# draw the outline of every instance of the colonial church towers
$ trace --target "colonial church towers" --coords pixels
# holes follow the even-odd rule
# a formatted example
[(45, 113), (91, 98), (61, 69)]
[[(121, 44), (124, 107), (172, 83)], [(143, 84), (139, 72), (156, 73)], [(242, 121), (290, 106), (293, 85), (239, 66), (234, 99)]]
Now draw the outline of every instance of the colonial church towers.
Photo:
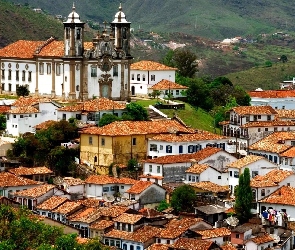
[(104, 30), (100, 33), (93, 39), (92, 44), (88, 43), (84, 43), (84, 24), (75, 10), (75, 6), (69, 15), (67, 20), (64, 24), (64, 68), (69, 70), (68, 75), (70, 79), (66, 79), (69, 83), (69, 98), (74, 99), (81, 99), (92, 98), (93, 96), (104, 97), (115, 100), (125, 100), (129, 97), (130, 81), (130, 66), (132, 57), (130, 54), (130, 22), (127, 21), (120, 4), (119, 10), (116, 14), (114, 19), (108, 28), (106, 21), (104, 24)]

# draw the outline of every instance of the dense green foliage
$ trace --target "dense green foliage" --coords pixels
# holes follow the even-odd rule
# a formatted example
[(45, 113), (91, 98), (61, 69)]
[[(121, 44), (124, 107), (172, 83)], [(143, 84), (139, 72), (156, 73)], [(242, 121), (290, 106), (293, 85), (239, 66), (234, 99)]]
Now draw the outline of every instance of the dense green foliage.
[(23, 85), (18, 86), (16, 88), (16, 92), (17, 96), (28, 96), (30, 92), (27, 86)]
[(2, 114), (0, 114), (0, 131), (3, 130), (7, 129), (6, 128), (6, 116)]
[(148, 113), (146, 109), (141, 105), (135, 102), (132, 102), (126, 105), (127, 114), (123, 117), (123, 120), (128, 120), (141, 121), (148, 120)]
[(189, 185), (184, 185), (177, 187), (173, 192), (171, 198), (171, 207), (177, 212), (193, 212), (194, 210), (194, 204), (196, 200), (196, 194), (194, 188)]
[(101, 127), (111, 123), (115, 121), (117, 121), (121, 119), (117, 116), (112, 114), (104, 114), (100, 120), (99, 123), (99, 127)]
[(161, 212), (166, 209), (170, 207), (170, 203), (169, 205), (166, 200), (162, 200), (164, 201), (161, 201), (159, 205), (157, 207), (157, 211)]
[(105, 249), (99, 242), (98, 240), (92, 240), (85, 244), (79, 244), (76, 239), (77, 235), (73, 234), (65, 235), (61, 227), (47, 225), (42, 222), (28, 210), (24, 208), (16, 209), (4, 205), (0, 205), (0, 250), (74, 250), (72, 249), (81, 250), (100, 250)]
[(235, 207), (235, 211), (237, 215), (240, 222), (243, 223), (247, 222), (252, 216), (251, 211), (253, 197), (252, 195), (252, 191), (250, 185), (250, 173), (249, 168), (245, 168), (244, 172), (239, 176), (239, 184), (237, 187), (235, 194), (236, 194)]
[(12, 150), (8, 152), (8, 156), (17, 158), (25, 165), (38, 165), (40, 166), (45, 165), (55, 171), (55, 173), (63, 176), (74, 171), (75, 166), (74, 159), (75, 157), (79, 157), (79, 148), (66, 148), (60, 145), (63, 142), (68, 142), (73, 139), (77, 138), (77, 128), (74, 123), (70, 123), (66, 121), (62, 120), (57, 122), (50, 126), (46, 129), (38, 130), (35, 135), (30, 133), (27, 133), (19, 137), (13, 145)]

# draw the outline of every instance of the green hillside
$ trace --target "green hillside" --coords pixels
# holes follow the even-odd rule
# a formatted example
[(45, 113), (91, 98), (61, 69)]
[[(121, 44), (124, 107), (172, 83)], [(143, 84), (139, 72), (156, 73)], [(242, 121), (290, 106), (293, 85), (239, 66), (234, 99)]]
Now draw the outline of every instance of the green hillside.
[[(200, 0), (196, 1), (184, 0), (180, 2), (175, 0), (168, 0), (164, 1), (152, 0), (141, 1), (135, 0), (111, 0), (107, 1), (101, 0), (86, 0), (82, 1), (75, 1), (76, 10), (80, 15), (83, 20), (90, 20), (101, 23), (104, 21), (112, 21), (121, 1), (125, 13), (133, 28), (159, 32), (167, 31), (172, 32), (180, 32), (217, 39), (221, 39), (236, 36), (251, 36), (266, 32), (267, 33), (284, 30), (291, 31), (295, 29), (293, 4), (292, 1), (284, 0), (278, 1), (274, 0), (256, 1), (224, 0)], [(61, 15), (66, 16), (70, 13), (73, 1), (69, 0), (59, 1), (47, 0), (18, 0), (17, 3), (26, 4), (33, 8), (41, 8), (48, 13), (55, 15)], [(16, 0), (10, 0), (12, 3)]]

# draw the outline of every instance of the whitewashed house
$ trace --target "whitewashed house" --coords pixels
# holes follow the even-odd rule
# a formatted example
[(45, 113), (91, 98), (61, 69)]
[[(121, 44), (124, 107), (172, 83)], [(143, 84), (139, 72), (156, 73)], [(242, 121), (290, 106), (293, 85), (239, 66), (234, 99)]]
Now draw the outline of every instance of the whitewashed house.
[(266, 249), (270, 246), (273, 246), (275, 239), (270, 235), (266, 233), (264, 235), (260, 235), (256, 237), (251, 238), (247, 241), (246, 241), (245, 245), (246, 249), (252, 250), (257, 249)]
[(121, 103), (105, 98), (96, 98), (96, 99), (73, 105), (62, 107), (57, 110), (57, 120), (69, 120), (70, 118), (74, 118), (84, 123), (89, 123), (98, 124), (100, 119), (106, 114), (112, 114), (121, 117), (126, 111), (126, 103)]
[(67, 224), (68, 220), (68, 217), (79, 210), (85, 207), (81, 202), (82, 201), (72, 201), (68, 200), (66, 201), (57, 207), (52, 210), (51, 211), (51, 219), (59, 221), (65, 224)]
[(217, 245), (221, 246), (225, 243), (229, 241), (230, 241), (231, 231), (230, 229), (223, 227), (219, 227), (221, 228), (215, 228), (204, 230), (199, 230), (195, 232), (199, 235), (201, 235), (202, 240), (207, 240), (215, 242)]
[(236, 158), (228, 153), (219, 148), (207, 147), (195, 153), (187, 154), (183, 154), (169, 155), (156, 158), (152, 159), (148, 159), (143, 162), (143, 175), (139, 178), (148, 178), (152, 181), (158, 183), (159, 181), (158, 176), (163, 177), (162, 183), (173, 182), (181, 182), (185, 181), (186, 175), (185, 171), (195, 163), (203, 164), (207, 164), (216, 169), (220, 171), (224, 170), (226, 165), (231, 162), (236, 160)]
[(57, 109), (62, 107), (49, 99), (30, 97), (21, 97), (16, 100), (13, 104), (11, 108), (12, 109), (7, 112), (6, 133), (14, 136), (18, 136), (27, 132), (34, 133), (36, 125), (49, 120), (57, 121)]
[(163, 99), (166, 98), (170, 99), (177, 98), (181, 98), (186, 97), (186, 90), (189, 88), (187, 87), (168, 80), (164, 79), (154, 85), (149, 88), (148, 89), (148, 94), (152, 94), (154, 90), (155, 91), (159, 91), (160, 95), (158, 97)]
[(239, 182), (239, 176), (244, 172), (245, 168), (249, 168), (251, 178), (253, 178), (257, 175), (264, 175), (271, 171), (271, 170), (279, 168), (278, 167), (278, 165), (273, 163), (273, 162), (268, 161), (265, 157), (261, 156), (249, 155), (242, 158), (228, 164), (227, 166), (228, 180), (228, 184), (230, 188), (231, 191), (231, 195), (234, 195), (235, 187), (238, 186)]
[(52, 196), (48, 199), (41, 203), (36, 206), (36, 211), (39, 215), (44, 216), (51, 218), (52, 218), (52, 210), (56, 209), (57, 207), (61, 205), (67, 201), (69, 200), (65, 197), (58, 196), (54, 195), (55, 196)]
[(131, 95), (148, 95), (148, 89), (157, 83), (164, 79), (175, 82), (175, 76), (176, 68), (169, 67), (160, 63), (152, 61), (140, 61), (135, 63), (131, 64), (130, 71), (130, 77)]
[(71, 194), (71, 199), (82, 199), (85, 195), (85, 181), (82, 180), (78, 178), (68, 177), (64, 177), (61, 182), (60, 187), (61, 189), (66, 191), (67, 193)]
[(250, 102), (252, 106), (270, 106), (275, 109), (287, 109), (294, 110), (295, 108), (294, 98), (295, 96), (295, 90), (291, 89), (292, 90), (287, 90), (280, 89), (282, 90), (263, 90), (249, 91), (248, 94), (249, 94), (251, 98), (251, 102)]
[(198, 151), (209, 146), (212, 147), (221, 148), (226, 151), (227, 147), (228, 139), (227, 137), (211, 133), (207, 131), (200, 130), (196, 130), (195, 132), (185, 134), (176, 132), (176, 133), (165, 134), (157, 135), (151, 138), (148, 138), (148, 145), (147, 150), (148, 148), (147, 157), (151, 158), (169, 155), (186, 154), (193, 153)]

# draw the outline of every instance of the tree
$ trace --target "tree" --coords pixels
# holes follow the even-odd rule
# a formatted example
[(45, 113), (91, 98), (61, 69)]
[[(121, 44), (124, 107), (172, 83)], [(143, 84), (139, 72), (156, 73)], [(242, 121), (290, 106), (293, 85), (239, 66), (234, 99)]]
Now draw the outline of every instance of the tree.
[(177, 66), (178, 72), (181, 76), (192, 78), (194, 77), (196, 72), (197, 72), (197, 68), (196, 59), (197, 59), (196, 55), (186, 48), (179, 48), (174, 51), (173, 60), (175, 66), (176, 68)]
[(101, 127), (111, 123), (115, 121), (117, 121), (121, 119), (117, 116), (112, 114), (104, 114), (100, 120), (98, 125), (100, 126), (98, 127)]
[(0, 130), (5, 130), (6, 128), (6, 116), (2, 114), (0, 114)]
[(251, 211), (252, 201), (253, 199), (252, 192), (250, 184), (250, 173), (249, 168), (245, 168), (244, 172), (239, 176), (239, 184), (237, 187), (236, 193), (235, 208), (236, 213), (240, 222), (243, 223), (247, 222), (252, 216)]
[(173, 59), (174, 54), (174, 50), (172, 50), (170, 49), (165, 56), (162, 61), (163, 64), (170, 67), (175, 67)]
[(159, 90), (153, 90), (152, 93), (149, 93), (149, 97), (152, 97), (153, 99), (157, 98), (158, 100), (158, 98), (161, 94), (161, 91)]
[(288, 61), (288, 59), (286, 55), (281, 55), (280, 60), (280, 61), (284, 63)]
[(130, 159), (127, 164), (127, 167), (128, 171), (132, 171), (132, 172), (136, 170), (135, 168), (138, 166), (138, 161), (137, 160), (133, 158), (134, 159)]
[[(126, 105), (127, 115), (131, 120), (137, 121), (141, 121), (148, 120), (148, 113), (146, 109), (141, 105), (134, 102), (132, 102)], [(126, 116), (125, 117), (126, 119)]]
[(168, 204), (166, 200), (162, 200), (158, 206), (157, 209), (157, 211), (161, 212), (166, 209), (169, 208), (170, 205)]
[(30, 92), (27, 87), (27, 86), (24, 85), (20, 85), (16, 87), (16, 92), (17, 96), (27, 96), (31, 93)]
[(181, 212), (179, 211), (188, 212), (193, 212), (194, 210), (194, 204), (196, 200), (196, 194), (194, 188), (189, 185), (183, 185), (179, 187), (178, 187), (173, 191), (171, 199), (171, 205), (176, 212)]

